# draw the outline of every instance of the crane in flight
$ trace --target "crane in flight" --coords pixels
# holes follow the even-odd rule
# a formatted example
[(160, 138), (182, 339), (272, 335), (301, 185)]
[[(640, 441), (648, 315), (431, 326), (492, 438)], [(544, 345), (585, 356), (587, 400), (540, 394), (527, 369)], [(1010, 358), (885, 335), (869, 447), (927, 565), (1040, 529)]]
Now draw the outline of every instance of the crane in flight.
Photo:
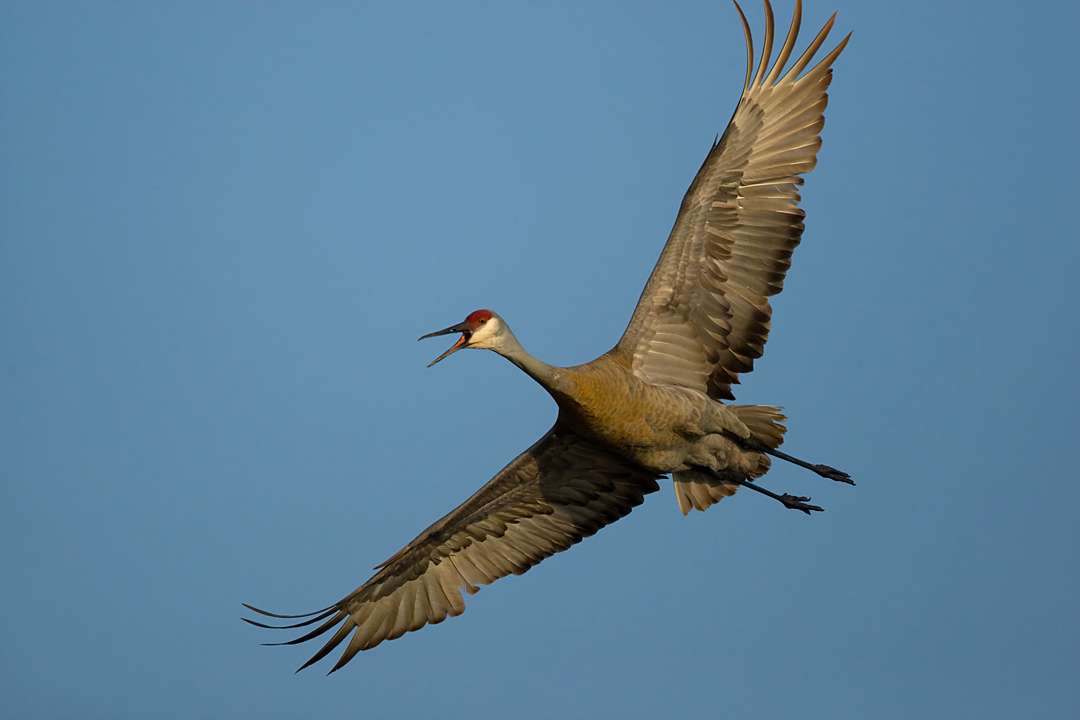
[(764, 0), (766, 20), (764, 47), (757, 68), (749, 24), (737, 3), (747, 45), (747, 72), (741, 98), (726, 131), (713, 145), (684, 197), (675, 224), (624, 333), (614, 348), (590, 363), (566, 368), (549, 365), (526, 353), (505, 321), (491, 310), (475, 310), (460, 323), (421, 338), (461, 333), (460, 338), (431, 365), (464, 348), (487, 349), (502, 355), (539, 383), (554, 398), (560, 412), (552, 429), (464, 502), (375, 569), (377, 574), (338, 603), (306, 615), (278, 615), (245, 605), (260, 615), (300, 622), (277, 626), (244, 619), (259, 627), (285, 629), (321, 624), (285, 645), (303, 643), (341, 626), (300, 670), (320, 660), (352, 635), (331, 673), (345, 666), (358, 652), (465, 611), (462, 590), (469, 594), (511, 573), (517, 575), (628, 514), (670, 473), (681, 512), (703, 510), (745, 487), (807, 514), (822, 510), (805, 497), (774, 493), (753, 482), (770, 468), (770, 456), (803, 466), (824, 477), (853, 484), (848, 475), (828, 466), (811, 464), (778, 451), (785, 429), (778, 407), (721, 403), (734, 398), (731, 388), (762, 354), (771, 324), (770, 296), (779, 293), (804, 227), (797, 188), (815, 165), (833, 65), (851, 35), (804, 73), (834, 24), (835, 14), (785, 73), (801, 24), (801, 2), (797, 1), (791, 27), (774, 63), (770, 66), (775, 20), (768, 0)]

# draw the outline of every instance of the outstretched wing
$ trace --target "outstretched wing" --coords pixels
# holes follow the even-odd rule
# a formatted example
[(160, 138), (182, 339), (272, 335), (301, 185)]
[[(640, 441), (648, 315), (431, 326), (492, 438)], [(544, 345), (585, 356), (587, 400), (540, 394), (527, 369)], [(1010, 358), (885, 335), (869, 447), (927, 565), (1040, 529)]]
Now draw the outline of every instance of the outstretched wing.
[(647, 283), (630, 322), (615, 351), (630, 354), (635, 374), (650, 382), (671, 384), (703, 390), (714, 398), (734, 399), (730, 387), (762, 354), (771, 324), (771, 308), (767, 298), (780, 292), (793, 251), (800, 241), (805, 213), (798, 207), (801, 176), (815, 168), (833, 63), (848, 41), (848, 37), (800, 78), (835, 22), (833, 16), (794, 65), (781, 77), (796, 40), (801, 20), (801, 3), (797, 2), (790, 31), (774, 65), (768, 67), (773, 41), (773, 13), (767, 0), (764, 51), (754, 74), (754, 52), (749, 26), (739, 7), (746, 38), (748, 63), (743, 93), (729, 126), (710, 152), (684, 198), (670, 237)]
[[(552, 554), (562, 551), (629, 513), (649, 493), (659, 490), (656, 480), (659, 476), (588, 442), (556, 425), (538, 442), (514, 460), (461, 506), (439, 520), (381, 566), (377, 574), (339, 603), (306, 616), (276, 615), (248, 606), (253, 611), (273, 617), (306, 620), (282, 628), (295, 628), (326, 621), (312, 632), (281, 645), (308, 641), (341, 624), (325, 646), (299, 669), (321, 660), (352, 632), (352, 638), (331, 673), (342, 667), (359, 652), (464, 611), (461, 589), (471, 594), (507, 574), (519, 575)], [(275, 627), (250, 620), (246, 621), (261, 627)]]

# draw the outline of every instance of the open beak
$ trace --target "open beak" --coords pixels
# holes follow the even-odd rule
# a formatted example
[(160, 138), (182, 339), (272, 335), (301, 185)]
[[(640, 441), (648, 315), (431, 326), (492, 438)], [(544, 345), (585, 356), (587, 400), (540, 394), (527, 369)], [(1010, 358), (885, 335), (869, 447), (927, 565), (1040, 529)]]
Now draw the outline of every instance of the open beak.
[(444, 335), (458, 333), (462, 333), (462, 337), (445, 352), (430, 363), (428, 367), (432, 366), (460, 349), (467, 347), (472, 334), (467, 323), (463, 322), (454, 326), (422, 336), (419, 340)]

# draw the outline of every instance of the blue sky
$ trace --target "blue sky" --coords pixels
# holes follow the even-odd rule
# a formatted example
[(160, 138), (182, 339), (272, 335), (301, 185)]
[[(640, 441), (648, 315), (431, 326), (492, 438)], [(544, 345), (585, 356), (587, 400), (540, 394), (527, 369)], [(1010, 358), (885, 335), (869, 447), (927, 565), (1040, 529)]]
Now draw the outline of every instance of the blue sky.
[[(549, 717), (1059, 718), (1080, 705), (1080, 521), (1078, 388), (1077, 77), (1080, 10), (1074, 3), (866, 3), (812, 0), (804, 10), (804, 42), (837, 9), (836, 39), (855, 33), (836, 66), (819, 165), (805, 185), (806, 232), (776, 311), (766, 355), (736, 391), (740, 402), (784, 405), (790, 418), (785, 451), (850, 471), (859, 486), (840, 486), (790, 466), (775, 467), (764, 486), (812, 496), (827, 512), (808, 518), (748, 492), (684, 519), (668, 483), (630, 516), (519, 578), (504, 579), (471, 598), (465, 615), (366, 652), (328, 679), (329, 663), (292, 675), (315, 648), (261, 648), (275, 637), (239, 622), (242, 601), (289, 613), (324, 607), (365, 581), (373, 567), (470, 494), (552, 424), (555, 404), (519, 370), (491, 353), (466, 352), (425, 370), (450, 340), (415, 341), (483, 306), (498, 310), (533, 354), (556, 365), (586, 362), (616, 343), (670, 227), (683, 192), (738, 100), (745, 58), (739, 18), (728, 2), (612, 3), (2, 3), (0, 10), (0, 705), (7, 717)], [(762, 9), (748, 1), (748, 18), (760, 38)], [(793, 3), (776, 5), (784, 29)]]

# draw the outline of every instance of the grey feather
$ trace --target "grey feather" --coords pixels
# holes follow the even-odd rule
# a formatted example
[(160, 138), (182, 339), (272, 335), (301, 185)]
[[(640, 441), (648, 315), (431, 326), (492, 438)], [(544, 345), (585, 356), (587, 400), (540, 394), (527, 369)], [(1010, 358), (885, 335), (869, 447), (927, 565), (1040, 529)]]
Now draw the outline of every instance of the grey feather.
[(766, 33), (763, 51), (755, 72), (752, 37), (740, 8), (748, 50), (747, 82), (736, 110), (721, 139), (713, 147), (684, 197), (675, 225), (616, 350), (631, 354), (634, 372), (649, 383), (676, 385), (705, 391), (715, 399), (734, 399), (731, 389), (741, 373), (752, 371), (754, 359), (761, 357), (770, 329), (772, 311), (768, 298), (781, 291), (792, 253), (802, 237), (804, 212), (798, 207), (801, 175), (814, 169), (831, 75), (830, 66), (847, 42), (847, 37), (816, 66), (799, 79), (834, 24), (831, 18), (788, 72), (780, 77), (795, 44), (801, 21), (801, 4), (797, 4), (791, 27), (775, 63), (768, 69), (773, 39), (773, 11), (766, 0)]

